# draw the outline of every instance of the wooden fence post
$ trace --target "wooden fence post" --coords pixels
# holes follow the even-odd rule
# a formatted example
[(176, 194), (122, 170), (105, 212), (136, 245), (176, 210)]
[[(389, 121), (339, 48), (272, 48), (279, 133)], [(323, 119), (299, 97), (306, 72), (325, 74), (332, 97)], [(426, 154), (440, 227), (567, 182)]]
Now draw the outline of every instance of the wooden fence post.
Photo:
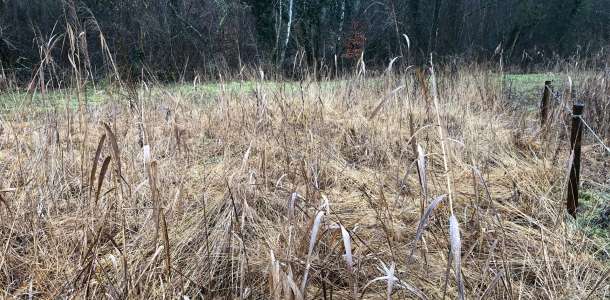
[(570, 175), (568, 183), (567, 206), (568, 211), (575, 219), (578, 206), (579, 190), (579, 185), (581, 154), (582, 125), (582, 121), (581, 119), (584, 108), (584, 103), (574, 103), (573, 108), (570, 143), (573, 154), (573, 159), (571, 164)]
[(544, 126), (548, 118), (549, 108), (551, 95), (552, 85), (551, 87), (552, 82), (550, 81), (545, 81), (545, 86), (544, 88), (543, 95), (540, 106), (540, 115), (541, 127), (545, 127)]

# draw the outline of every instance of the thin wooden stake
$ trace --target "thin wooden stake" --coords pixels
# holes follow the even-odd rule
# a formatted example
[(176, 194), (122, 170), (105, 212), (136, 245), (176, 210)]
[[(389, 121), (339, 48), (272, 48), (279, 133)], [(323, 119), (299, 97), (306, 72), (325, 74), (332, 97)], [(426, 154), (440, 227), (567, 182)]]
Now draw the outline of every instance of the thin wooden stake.
[(567, 207), (568, 212), (575, 218), (578, 206), (579, 190), (579, 185), (581, 154), (582, 125), (581, 118), (584, 108), (584, 103), (574, 103), (573, 108), (571, 135), (570, 141), (573, 154), (573, 160), (571, 166), (570, 175), (568, 184)]
[(552, 85), (551, 87), (552, 82), (550, 81), (545, 81), (545, 85), (543, 95), (540, 106), (540, 115), (541, 127), (544, 127), (548, 118), (550, 101), (551, 95)]

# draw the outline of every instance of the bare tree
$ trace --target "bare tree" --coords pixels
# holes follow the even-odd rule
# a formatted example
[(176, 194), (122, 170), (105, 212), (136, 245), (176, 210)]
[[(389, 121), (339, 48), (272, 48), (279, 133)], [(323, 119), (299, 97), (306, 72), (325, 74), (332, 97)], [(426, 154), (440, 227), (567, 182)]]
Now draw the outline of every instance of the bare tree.
[(293, 16), (293, 4), (294, 0), (287, 0), (289, 1), (288, 14), (287, 26), (286, 31), (286, 35), (282, 49), (280, 61), (283, 65), (284, 61), (286, 52), (290, 38), (291, 28)]

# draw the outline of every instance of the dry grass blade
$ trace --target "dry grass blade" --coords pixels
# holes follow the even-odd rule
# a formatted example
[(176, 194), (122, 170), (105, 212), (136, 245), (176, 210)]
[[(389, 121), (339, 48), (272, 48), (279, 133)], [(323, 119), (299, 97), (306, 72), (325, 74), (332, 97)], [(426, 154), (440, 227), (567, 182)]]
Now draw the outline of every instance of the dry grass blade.
[(364, 59), (364, 51), (362, 51), (362, 52), (359, 59), (357, 63), (358, 68), (359, 66), (358, 76), (366, 77), (366, 67)]
[(488, 293), (496, 286), (498, 281), (500, 280), (503, 275), (503, 273), (502, 272), (498, 272), (494, 277), (490, 283), (484, 291), (479, 298), (479, 300), (486, 299)]
[(390, 73), (392, 72), (393, 64), (396, 63), (394, 62), (400, 58), (401, 57), (395, 57), (391, 59), (388, 66), (386, 70), (386, 73)]
[(387, 282), (387, 287), (386, 291), (387, 295), (387, 299), (390, 300), (393, 290), (395, 282), (399, 280), (394, 276), (395, 270), (395, 263), (392, 262), (389, 268), (382, 262), (382, 266), (383, 270), (386, 275), (385, 277)]
[(362, 296), (364, 296), (367, 289), (370, 285), (378, 281), (386, 281), (387, 284), (386, 289), (386, 295), (387, 299), (391, 299), (392, 294), (395, 282), (399, 279), (394, 275), (395, 269), (395, 263), (391, 263), (389, 269), (383, 261), (381, 261), (381, 268), (377, 268), (385, 275), (383, 276), (377, 277), (367, 282), (363, 288), (363, 292)]
[(165, 246), (165, 253), (166, 271), (167, 279), (170, 283), (171, 281), (171, 258), (170, 245), (168, 231), (167, 224), (165, 216), (165, 213), (161, 212), (160, 215), (163, 228), (163, 235)]
[(116, 137), (109, 125), (105, 123), (103, 123), (103, 127), (104, 126), (110, 141), (112, 147), (117, 175), (120, 177), (122, 177), (120, 153)]
[(454, 270), (456, 278), (456, 281), (458, 288), (459, 299), (461, 300), (465, 299), (464, 284), (461, 275), (461, 242), (459, 228), (459, 224), (456, 217), (452, 214), (449, 220), (449, 227), (450, 239), (451, 251), (453, 258), (454, 266)]
[[(418, 156), (417, 161), (417, 168), (419, 177), (419, 181), (422, 193), (423, 199), (427, 199), (427, 185), (426, 164), (426, 159), (424, 151), (422, 147), (418, 143), (417, 148), (417, 152)], [(422, 207), (423, 209), (423, 204)]]
[(428, 300), (428, 297), (419, 289), (418, 289), (411, 285), (403, 281), (401, 281), (397, 284), (401, 287), (411, 292), (412, 293), (420, 299), (424, 300)]
[(386, 281), (386, 297), (388, 300), (392, 299), (392, 295), (395, 285), (404, 288), (412, 293), (420, 299), (427, 300), (428, 298), (425, 294), (418, 289), (407, 283), (401, 280), (395, 276), (395, 263), (391, 263), (390, 267), (387, 267), (383, 261), (381, 263), (381, 268), (377, 268), (385, 275), (373, 279), (368, 282), (363, 288), (363, 293), (361, 296), (361, 300), (365, 293), (365, 292), (370, 285), (378, 281)]
[(299, 289), (296, 282), (295, 282), (293, 274), (291, 269), (290, 269), (287, 276), (286, 277), (286, 281), (289, 288), (291, 292), (293, 297), (286, 297), (289, 299), (301, 300), (306, 299), (304, 295)]
[(97, 170), (97, 166), (103, 147), (106, 136), (106, 134), (102, 134), (98, 143), (97, 149), (96, 150), (90, 175), (90, 180), (89, 182), (90, 186), (89, 193), (89, 197), (91, 197), (93, 189), (93, 185), (95, 181), (95, 175)]
[(163, 249), (163, 247), (161, 246), (156, 248), (154, 254), (150, 257), (149, 261), (138, 276), (134, 283), (134, 286), (139, 286), (140, 282), (144, 276), (145, 275), (149, 274), (149, 270)]
[(157, 185), (157, 180), (158, 170), (156, 161), (151, 161), (148, 174), (149, 176), (149, 181), (151, 192), (151, 199), (153, 206), (153, 214), (154, 230), (155, 228), (153, 239), (153, 245), (156, 249), (157, 245), (157, 240), (159, 235), (160, 225), (160, 212), (159, 193)]
[(288, 205), (288, 223), (291, 224), (292, 224), (294, 218), (295, 204), (298, 194), (297, 192), (293, 192), (291, 195)]
[(249, 159), (252, 147), (252, 141), (244, 154), (242, 161), (242, 168), (245, 168), (247, 165), (248, 159)]
[(440, 144), (442, 152), (443, 162), (447, 186), (447, 190), (449, 202), (449, 206), (451, 214), (453, 214), (453, 202), (451, 180), (451, 175), (449, 169), (449, 164), (447, 154), (445, 140), (446, 142), (446, 137), (444, 133), (443, 126), (441, 120), (439, 100), (438, 92), (437, 87), (436, 77), (432, 61), (432, 53), (430, 57), (431, 71), (431, 79), (432, 87), (433, 103), (434, 103), (437, 120), (439, 134)]
[(5, 200), (1, 194), (0, 195), (0, 202), (5, 205), (5, 206), (10, 213), (11, 211), (10, 206), (9, 206), (7, 201)]
[(353, 266), (353, 262), (351, 240), (350, 236), (348, 232), (345, 228), (345, 227), (341, 225), (340, 228), (341, 228), (342, 238), (344, 246), (345, 252), (345, 257), (348, 268), (348, 271), (352, 273), (354, 272)]
[(148, 144), (142, 146), (144, 147), (142, 148), (143, 152), (143, 159), (145, 164), (148, 164), (150, 162), (151, 158), (151, 154), (150, 145), (146, 145)]
[(411, 262), (414, 253), (417, 247), (417, 243), (421, 238), (426, 227), (429, 219), (432, 214), (433, 210), (446, 198), (446, 195), (442, 195), (435, 198), (425, 210), (420, 220), (416, 231), (416, 235), (414, 240), (414, 244), (409, 255), (407, 262)]
[(411, 136), (408, 141), (407, 144), (411, 146), (412, 148), (413, 153), (417, 153), (417, 146), (418, 144), (416, 135), (417, 131), (415, 129), (413, 111), (411, 110), (408, 115), (409, 117), (409, 132)]
[(405, 40), (407, 44), (408, 49), (410, 49), (411, 42), (409, 37), (407, 36), (409, 35), (403, 34), (402, 34), (405, 39)]
[(97, 206), (102, 186), (105, 176), (106, 173), (111, 160), (111, 156), (107, 156), (109, 157), (106, 157), (102, 165), (98, 179), (97, 190), (96, 192), (94, 205)]
[(279, 300), (281, 299), (281, 295), (282, 287), (280, 281), (280, 267), (279, 263), (276, 259), (273, 250), (270, 250), (271, 270), (270, 286), (269, 290), (270, 290), (272, 295), (274, 299)]
[(354, 275), (354, 269), (352, 252), (352, 248), (351, 239), (350, 235), (346, 229), (342, 224), (341, 227), (341, 233), (344, 247), (345, 251), (345, 258), (348, 268), (350, 275), (350, 280), (352, 281), (353, 289), (353, 298), (356, 299), (358, 294), (358, 286), (355, 280)]
[(308, 275), (311, 264), (313, 251), (317, 241), (318, 235), (319, 230), (324, 216), (325, 211), (318, 211), (315, 217), (310, 236), (306, 265), (301, 286), (301, 294), (305, 297), (306, 293), (306, 289), (308, 280)]
[(372, 112), (368, 119), (370, 121), (379, 113), (387, 100), (388, 99), (396, 93), (401, 90), (405, 87), (405, 85), (401, 85), (393, 90), (380, 100), (378, 104), (377, 104), (375, 108)]
[[(126, 243), (124, 242), (123, 244), (123, 248), (121, 253), (122, 258), (124, 285), (123, 290), (123, 294), (126, 299), (129, 294), (129, 284), (130, 280), (129, 271), (129, 267), (127, 257)], [(123, 241), (127, 241), (126, 240), (126, 220), (125, 213), (123, 210), (122, 217), (122, 235)]]
[(610, 268), (607, 268), (607, 269), (604, 273), (595, 284), (585, 299), (586, 300), (590, 299), (592, 295), (596, 292), (600, 285), (607, 279), (610, 274)]

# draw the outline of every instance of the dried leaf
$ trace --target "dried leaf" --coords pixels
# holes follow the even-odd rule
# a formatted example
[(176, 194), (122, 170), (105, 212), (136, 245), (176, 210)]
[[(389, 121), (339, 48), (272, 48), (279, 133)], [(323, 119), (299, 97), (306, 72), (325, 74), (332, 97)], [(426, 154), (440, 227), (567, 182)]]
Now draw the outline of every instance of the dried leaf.
[(165, 245), (165, 249), (166, 271), (168, 279), (169, 281), (171, 278), (171, 258), (170, 247), (168, 231), (165, 215), (162, 211), (161, 214), (161, 219), (163, 227), (163, 232)]
[(373, 119), (379, 112), (387, 100), (388, 99), (393, 95), (405, 87), (405, 85), (401, 85), (393, 90), (380, 100), (371, 114), (368, 119), (369, 121)]
[(98, 205), (97, 204), (99, 200), (99, 197), (104, 178), (111, 160), (111, 156), (108, 156), (104, 161), (101, 168), (100, 173), (98, 180), (97, 191), (95, 196), (95, 200), (94, 205)]
[(93, 187), (95, 179), (95, 174), (97, 170), (97, 166), (101, 153), (104, 143), (107, 134), (103, 134), (100, 139), (97, 147), (90, 175), (90, 181), (89, 183), (90, 187), (89, 192), (89, 196), (90, 198), (93, 191)]
[(411, 41), (410, 43), (410, 38), (405, 34), (403, 34), (404, 39), (405, 38), (407, 45), (408, 49), (410, 49)]
[(433, 210), (437, 207), (440, 202), (445, 199), (447, 195), (442, 195), (437, 197), (436, 197), (426, 209), (418, 225), (416, 232), (416, 236), (414, 241), (414, 245), (409, 255), (408, 262), (411, 262), (414, 252), (417, 247), (417, 244), (420, 239), (431, 215)]
[(324, 215), (324, 211), (319, 211), (316, 215), (312, 228), (310, 238), (308, 252), (307, 260), (305, 269), (303, 279), (301, 286), (301, 293), (304, 297), (307, 284), (308, 277), (308, 273), (311, 266), (312, 254), (317, 241), (318, 234)]
[(417, 166), (420, 184), (422, 192), (424, 199), (427, 199), (427, 185), (426, 164), (426, 160), (424, 150), (418, 143), (417, 148), (418, 157), (417, 162)]
[(455, 215), (451, 215), (449, 221), (450, 225), (449, 230), (450, 236), (451, 252), (453, 256), (454, 268), (456, 278), (456, 282), (458, 286), (459, 299), (461, 300), (465, 299), (464, 285), (461, 276), (461, 244), (459, 228), (459, 224)]
[(386, 70), (387, 74), (388, 73), (392, 72), (393, 64), (394, 64), (396, 60), (400, 58), (400, 56), (396, 56), (398, 57), (395, 57), (391, 59), (387, 69)]
[(116, 137), (115, 135), (108, 124), (104, 123), (102, 124), (105, 128), (111, 144), (115, 161), (115, 165), (116, 171), (119, 177), (122, 177), (121, 166), (120, 153)]
[(354, 269), (353, 268), (353, 262), (351, 240), (350, 236), (348, 232), (345, 228), (345, 227), (341, 225), (340, 228), (341, 228), (343, 244), (344, 244), (345, 253), (345, 257), (348, 268), (349, 271), (353, 273)]

